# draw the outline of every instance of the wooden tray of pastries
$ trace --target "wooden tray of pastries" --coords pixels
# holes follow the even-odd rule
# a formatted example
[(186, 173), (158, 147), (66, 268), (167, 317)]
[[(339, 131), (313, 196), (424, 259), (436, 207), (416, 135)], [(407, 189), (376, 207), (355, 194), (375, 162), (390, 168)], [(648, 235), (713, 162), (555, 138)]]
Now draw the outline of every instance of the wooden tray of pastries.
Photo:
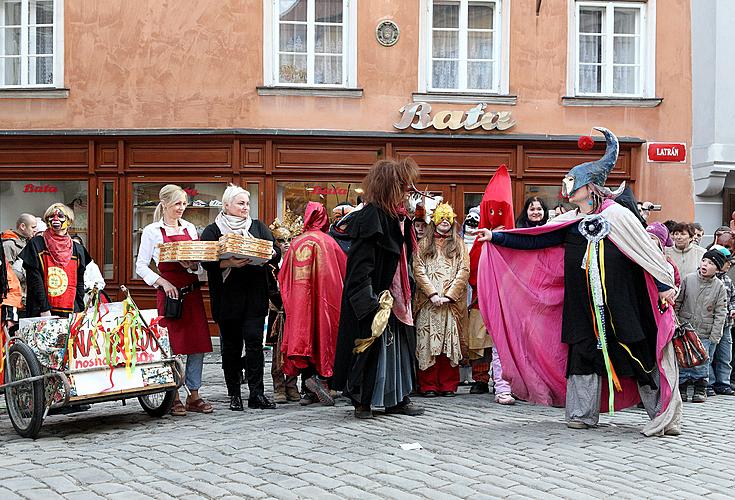
[(219, 243), (215, 241), (187, 241), (169, 242), (159, 244), (159, 262), (199, 261), (217, 261), (220, 259), (219, 254)]
[(258, 265), (269, 261), (273, 255), (273, 243), (272, 241), (255, 238), (251, 238), (231, 233), (222, 236), (219, 240), (219, 245), (220, 259), (226, 259), (231, 257), (240, 258), (246, 258), (252, 260), (254, 264)]

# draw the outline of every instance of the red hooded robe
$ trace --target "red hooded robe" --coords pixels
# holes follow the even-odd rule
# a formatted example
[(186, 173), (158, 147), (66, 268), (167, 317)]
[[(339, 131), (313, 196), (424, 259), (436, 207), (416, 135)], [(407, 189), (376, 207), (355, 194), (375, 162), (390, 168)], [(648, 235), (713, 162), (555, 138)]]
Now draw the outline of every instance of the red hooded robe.
[(310, 201), (306, 208), (303, 234), (294, 240), (282, 263), (278, 277), (286, 319), (284, 327), (281, 351), (284, 357), (283, 372), (290, 376), (295, 376), (311, 365), (320, 376), (327, 378), (332, 376), (338, 330), (344, 278), (346, 270), (346, 256), (337, 243), (326, 232), (330, 224), (326, 210), (322, 204)]

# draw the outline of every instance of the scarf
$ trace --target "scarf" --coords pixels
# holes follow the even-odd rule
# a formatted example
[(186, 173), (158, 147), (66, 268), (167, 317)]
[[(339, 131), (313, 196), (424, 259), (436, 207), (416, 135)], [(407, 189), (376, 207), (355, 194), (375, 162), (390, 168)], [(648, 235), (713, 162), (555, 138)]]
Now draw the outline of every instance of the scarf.
[[(222, 234), (237, 234), (249, 238), (253, 238), (253, 235), (249, 231), (252, 224), (252, 218), (248, 216), (247, 218), (238, 217), (226, 214), (222, 211), (216, 216), (215, 223), (220, 230)], [(223, 283), (227, 279), (233, 268), (224, 268), (222, 272)]]
[(43, 237), (46, 247), (50, 254), (54, 262), (64, 269), (71, 260), (73, 251), (73, 242), (69, 234), (57, 235), (50, 227), (43, 232)]
[[(390, 287), (390, 293), (394, 300), (392, 310), (399, 321), (408, 326), (413, 326), (413, 317), (411, 305), (411, 292), (408, 271), (408, 267), (407, 250), (404, 242), (401, 247), (400, 259)], [(400, 221), (400, 225), (402, 234), (404, 227), (404, 221)]]
[(6, 297), (9, 291), (9, 287), (8, 278), (7, 268), (9, 264), (6, 261), (4, 251), (2, 245), (0, 245), (0, 303)]

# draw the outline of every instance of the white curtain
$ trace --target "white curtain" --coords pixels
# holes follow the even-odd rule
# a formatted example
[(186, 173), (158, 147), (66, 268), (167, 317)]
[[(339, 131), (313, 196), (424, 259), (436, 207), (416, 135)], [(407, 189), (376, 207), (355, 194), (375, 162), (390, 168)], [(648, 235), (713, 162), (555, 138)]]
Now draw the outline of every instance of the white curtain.
[(435, 1), (433, 5), (432, 34), (432, 87), (440, 89), (456, 89), (459, 85), (459, 19), (460, 3), (455, 1)]

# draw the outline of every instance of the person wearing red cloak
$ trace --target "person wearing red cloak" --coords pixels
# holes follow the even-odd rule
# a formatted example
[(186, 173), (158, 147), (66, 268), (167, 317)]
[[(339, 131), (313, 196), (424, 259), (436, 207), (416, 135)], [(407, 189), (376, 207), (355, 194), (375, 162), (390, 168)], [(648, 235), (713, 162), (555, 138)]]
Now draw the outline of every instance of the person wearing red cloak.
[[(472, 375), (474, 382), (470, 390), (471, 395), (489, 393), (489, 372), (492, 365), (495, 397), (497, 403), (511, 405), (515, 403), (510, 386), (503, 378), (501, 362), (479, 310), (477, 284), (478, 264), (483, 244), (475, 240), (470, 251), (470, 276), (469, 283), (472, 288), (472, 300), (469, 307), (468, 337), (470, 362), (472, 367)], [(514, 223), (511, 182), (506, 164), (501, 164), (487, 186), (480, 205), (480, 221), (477, 229), (513, 229)]]
[(283, 371), (288, 377), (301, 375), (307, 389), (315, 394), (323, 405), (334, 405), (326, 380), (332, 376), (339, 322), (344, 277), (346, 270), (346, 256), (338, 244), (327, 233), (329, 222), (326, 210), (321, 203), (308, 202), (304, 219), (304, 233), (293, 241), (289, 250), (284, 258), (278, 278), (286, 318), (281, 349), (283, 356)]

